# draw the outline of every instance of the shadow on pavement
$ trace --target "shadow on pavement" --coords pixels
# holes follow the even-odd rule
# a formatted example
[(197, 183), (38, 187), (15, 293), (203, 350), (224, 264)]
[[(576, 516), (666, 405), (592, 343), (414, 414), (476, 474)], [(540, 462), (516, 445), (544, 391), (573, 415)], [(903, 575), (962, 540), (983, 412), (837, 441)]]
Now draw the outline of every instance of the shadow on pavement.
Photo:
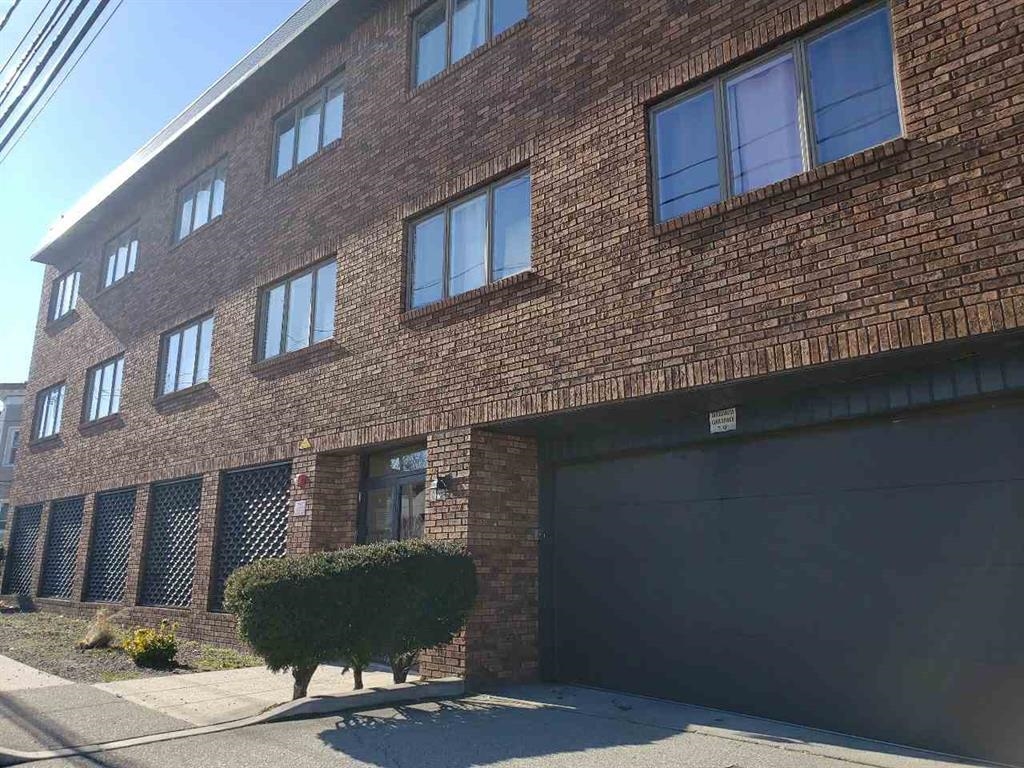
[(515, 758), (528, 758), (606, 748), (644, 745), (675, 735), (676, 731), (640, 724), (622, 722), (611, 728), (602, 728), (589, 718), (581, 718), (556, 709), (475, 701), (444, 701), (405, 706), (371, 712), (353, 713), (340, 717), (334, 728), (322, 731), (319, 736), (325, 744), (352, 759), (379, 766), (403, 765), (460, 767), (492, 764)]
[[(27, 749), (23, 744), (16, 748), (22, 751), (33, 751), (43, 749), (60, 749), (80, 745), (82, 740), (77, 732), (61, 726), (31, 707), (23, 706), (12, 696), (0, 693), (0, 722), (21, 731), (40, 744)], [(100, 768), (113, 768), (112, 764), (105, 761), (99, 756), (79, 756), (75, 758), (79, 765)], [(9, 746), (0, 742), (0, 748)]]

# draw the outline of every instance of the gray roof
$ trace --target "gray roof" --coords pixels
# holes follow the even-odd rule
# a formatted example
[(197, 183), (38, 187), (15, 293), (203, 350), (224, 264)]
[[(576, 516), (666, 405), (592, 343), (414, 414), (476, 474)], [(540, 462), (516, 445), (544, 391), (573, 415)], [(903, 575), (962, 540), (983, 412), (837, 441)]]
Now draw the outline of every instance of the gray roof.
[(255, 47), (135, 153), (95, 185), (51, 226), (32, 258), (42, 262), (41, 255), (70, 232), (111, 195), (199, 122), (218, 104), (329, 10), (343, 0), (307, 0), (293, 15)]

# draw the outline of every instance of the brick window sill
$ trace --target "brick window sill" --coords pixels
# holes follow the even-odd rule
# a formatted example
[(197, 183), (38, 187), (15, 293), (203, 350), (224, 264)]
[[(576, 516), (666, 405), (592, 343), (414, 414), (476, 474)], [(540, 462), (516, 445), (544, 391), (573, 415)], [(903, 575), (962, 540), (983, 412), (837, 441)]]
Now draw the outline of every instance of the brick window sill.
[(450, 309), (496, 293), (501, 293), (511, 290), (517, 286), (528, 284), (539, 280), (539, 275), (534, 269), (528, 269), (461, 294), (443, 299), (421, 307), (407, 310), (400, 315), (400, 321), (406, 322), (436, 315)]
[(58, 432), (51, 436), (40, 438), (35, 438), (29, 441), (28, 445), (30, 449), (44, 449), (56, 446), (61, 443), (61, 434)]
[(410, 98), (416, 97), (435, 84), (443, 80), (451, 74), (462, 69), (526, 27), (532, 17), (528, 15), (523, 18), (465, 56), (448, 66), (437, 74), (420, 84), (413, 84), (409, 93)]
[[(224, 210), (220, 215), (197, 228), (193, 230), (182, 238), (178, 240), (173, 240), (174, 235), (172, 233), (172, 243), (167, 253), (172, 253), (180, 248), (193, 241), (203, 233), (207, 232), (215, 227), (230, 214), (226, 206)], [(120, 281), (114, 284), (119, 285)]]
[(133, 270), (120, 279), (109, 285), (106, 285), (100, 288), (93, 298), (94, 301), (103, 299), (108, 295), (133, 280), (138, 273), (138, 270)]
[(291, 366), (297, 364), (316, 362), (322, 355), (330, 355), (335, 351), (336, 343), (334, 338), (330, 338), (300, 349), (289, 352), (267, 359), (255, 361), (250, 364), (250, 373), (260, 373), (275, 370), (279, 368)]
[(157, 396), (154, 400), (154, 404), (158, 406), (188, 399), (191, 396), (202, 393), (211, 389), (210, 381), (205, 381), (187, 388), (173, 392)]
[(83, 435), (90, 435), (124, 427), (124, 422), (120, 413), (115, 413), (99, 419), (91, 421), (83, 421), (79, 426), (79, 433)]
[(79, 319), (80, 315), (76, 309), (69, 310), (69, 312), (57, 319), (48, 321), (45, 327), (46, 332), (52, 334), (57, 333), (69, 326)]
[(662, 235), (681, 230), (691, 226), (772, 198), (785, 193), (798, 191), (808, 186), (873, 163), (881, 159), (905, 154), (910, 146), (905, 136), (898, 138), (847, 157), (825, 164), (767, 186), (739, 195), (733, 196), (704, 208), (689, 212), (673, 219), (653, 225), (654, 235)]

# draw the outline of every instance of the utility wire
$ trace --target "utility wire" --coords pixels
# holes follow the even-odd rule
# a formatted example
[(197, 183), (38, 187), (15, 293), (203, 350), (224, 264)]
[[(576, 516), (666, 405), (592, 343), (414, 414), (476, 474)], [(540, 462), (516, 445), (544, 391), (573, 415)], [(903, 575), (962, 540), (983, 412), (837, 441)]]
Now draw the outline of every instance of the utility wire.
[(12, 4), (3, 18), (0, 22), (0, 30), (1, 32), (12, 16), (15, 10), (18, 6), (21, 0), (14, 0), (13, 4)]
[(46, 0), (41, 7), (35, 18), (18, 43), (11, 51), (11, 53), (0, 68), (0, 75), (4, 72), (22, 46), (28, 38), (28, 37), (39, 22), (52, 0)]
[[(0, 152), (11, 142), (15, 133), (31, 112), (47, 89), (60, 72), (109, 3), (109, 0), (99, 0), (98, 4), (64, 53), (39, 90), (25, 111), (21, 114), (12, 127), (0, 142)], [(14, 107), (26, 91), (22, 91), (15, 103), (0, 120), (0, 129), (2, 129)], [(71, 22), (72, 24), (84, 7), (84, 2), (74, 13)], [(70, 28), (70, 23), (61, 32), (61, 39)], [(55, 49), (52, 45), (47, 57)], [(56, 43), (60, 43), (60, 37)]]
[[(0, 93), (0, 106), (8, 98), (29, 65), (67, 10), (71, 0), (60, 0), (58, 6), (45, 23), (43, 28), (32, 43), (10, 77), (4, 83)], [(33, 73), (26, 90), (31, 86), (48, 59), (47, 56)], [(88, 0), (82, 0), (79, 12), (83, 9)], [(67, 29), (70, 29), (77, 17), (70, 21)], [(47, 54), (51, 55), (54, 49), (52, 45)], [(57, 42), (58, 46), (62, 38), (58, 38)], [(2, 119), (0, 119), (0, 126), (2, 126)]]
[(117, 3), (75, 60), (65, 69), (61, 78), (49, 92), (43, 102), (24, 126), (17, 137), (4, 153), (0, 154), (0, 166), (7, 159), (36, 120), (42, 113), (53, 97), (59, 90), (105, 28), (111, 19), (117, 12), (124, 0), (117, 0)]

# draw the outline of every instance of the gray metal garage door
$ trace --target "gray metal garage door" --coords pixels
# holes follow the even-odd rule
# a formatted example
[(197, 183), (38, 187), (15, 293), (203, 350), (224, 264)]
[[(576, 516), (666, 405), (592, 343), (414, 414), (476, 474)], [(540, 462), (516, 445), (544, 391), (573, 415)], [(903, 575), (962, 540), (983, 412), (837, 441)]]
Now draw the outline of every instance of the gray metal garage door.
[(751, 439), (718, 441), (666, 453), (621, 457), (556, 468), (551, 493), (554, 543), (549, 582), (551, 663), (559, 680), (675, 699), (950, 752), (1024, 762), (1024, 405), (1006, 405), (808, 429)]

